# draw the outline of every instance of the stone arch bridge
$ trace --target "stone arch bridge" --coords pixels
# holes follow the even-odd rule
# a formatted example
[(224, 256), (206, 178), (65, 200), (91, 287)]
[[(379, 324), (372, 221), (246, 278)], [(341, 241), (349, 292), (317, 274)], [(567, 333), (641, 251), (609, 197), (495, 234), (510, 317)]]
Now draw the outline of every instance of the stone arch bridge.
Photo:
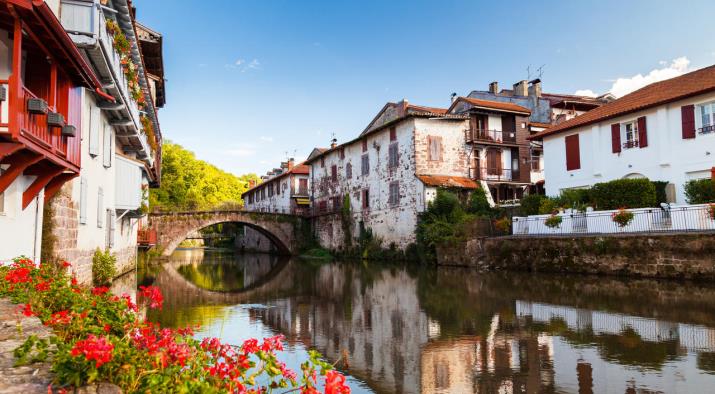
[(162, 252), (162, 256), (170, 256), (181, 242), (187, 238), (191, 233), (210, 226), (221, 223), (239, 223), (250, 227), (263, 234), (272, 241), (281, 254), (296, 254), (300, 249), (305, 238), (303, 235), (309, 234), (310, 230), (309, 222), (303, 217), (285, 214), (239, 211), (197, 211), (193, 212), (166, 212), (149, 214), (149, 227), (157, 232), (156, 247)]

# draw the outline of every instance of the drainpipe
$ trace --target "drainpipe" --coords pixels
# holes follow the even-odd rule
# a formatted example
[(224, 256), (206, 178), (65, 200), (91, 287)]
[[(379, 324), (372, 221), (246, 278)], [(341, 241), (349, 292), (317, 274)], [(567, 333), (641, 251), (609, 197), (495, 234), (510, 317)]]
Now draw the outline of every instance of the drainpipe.
[(39, 224), (39, 213), (40, 208), (39, 195), (35, 197), (36, 203), (36, 211), (34, 228), (33, 249), (33, 254), (32, 259), (34, 262), (38, 262), (37, 257), (37, 235)]

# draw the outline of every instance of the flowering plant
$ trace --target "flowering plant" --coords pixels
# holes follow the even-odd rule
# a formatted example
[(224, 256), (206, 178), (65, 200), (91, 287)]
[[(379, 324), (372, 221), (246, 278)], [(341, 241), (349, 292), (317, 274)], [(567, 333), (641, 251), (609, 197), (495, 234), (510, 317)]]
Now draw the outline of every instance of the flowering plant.
[(495, 224), (496, 229), (504, 233), (508, 233), (510, 229), (511, 225), (511, 220), (507, 217), (502, 217), (504, 218), (497, 219), (494, 224)]
[(631, 223), (634, 218), (633, 212), (629, 211), (624, 208), (620, 208), (620, 209), (612, 214), (612, 221), (617, 224), (620, 228), (624, 228), (626, 226)]
[(153, 152), (156, 152), (158, 148), (158, 143), (156, 135), (154, 131), (153, 123), (150, 118), (144, 115), (140, 115), (140, 120), (142, 125), (142, 129), (147, 138), (148, 143)]
[(123, 72), (127, 81), (127, 85), (132, 99), (136, 102), (140, 109), (146, 108), (146, 100), (142, 91), (139, 80), (138, 67), (131, 58), (131, 44), (126, 36), (117, 23), (111, 19), (106, 19), (107, 32), (112, 36), (113, 44), (116, 52), (119, 54)]
[[(19, 305), (17, 313), (37, 317), (47, 326), (53, 329), (53, 336), (48, 340), (32, 336), (14, 351), (19, 365), (44, 360), (51, 356), (55, 382), (62, 392), (100, 381), (112, 382), (128, 393), (149, 392), (264, 393), (279, 388), (306, 393), (318, 393), (318, 387), (323, 384), (325, 393), (348, 394), (351, 390), (345, 383), (345, 378), (315, 352), (310, 352), (310, 359), (301, 365), (301, 377), (278, 359), (276, 352), (283, 350), (283, 336), (262, 339), (250, 339), (237, 346), (222, 343), (218, 338), (194, 339), (192, 329), (171, 329), (140, 319), (137, 315), (138, 308), (129, 295), (115, 296), (105, 287), (87, 288), (79, 286), (76, 280), (66, 273), (69, 264), (59, 266), (44, 264), (36, 265), (29, 259), (18, 257), (10, 267), (0, 267), (0, 296), (8, 297)], [(163, 303), (161, 292), (154, 286), (141, 286), (138, 293), (139, 302), (149, 308), (161, 308)]]
[(554, 229), (559, 228), (562, 222), (562, 217), (555, 213), (553, 213), (545, 220), (544, 224), (548, 227)]

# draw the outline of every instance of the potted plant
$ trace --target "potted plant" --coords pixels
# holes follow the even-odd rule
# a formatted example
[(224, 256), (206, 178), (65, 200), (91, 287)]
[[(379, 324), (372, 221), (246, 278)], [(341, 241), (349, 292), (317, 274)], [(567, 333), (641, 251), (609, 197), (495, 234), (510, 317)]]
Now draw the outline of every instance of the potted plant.
[(620, 209), (612, 214), (612, 221), (617, 224), (621, 229), (628, 225), (633, 221), (634, 217), (633, 212), (629, 211), (624, 208), (620, 208)]
[(561, 216), (560, 217), (557, 213), (553, 213), (545, 220), (544, 224), (548, 227), (552, 229), (556, 229), (559, 228), (563, 220)]

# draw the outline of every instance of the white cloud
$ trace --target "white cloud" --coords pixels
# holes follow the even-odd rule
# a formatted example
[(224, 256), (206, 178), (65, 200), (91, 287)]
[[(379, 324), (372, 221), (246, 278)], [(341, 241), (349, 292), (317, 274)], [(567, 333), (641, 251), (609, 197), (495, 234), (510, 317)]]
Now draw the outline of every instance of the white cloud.
[(686, 57), (678, 57), (669, 63), (661, 61), (660, 64), (664, 67), (651, 70), (647, 75), (637, 74), (631, 77), (620, 77), (615, 80), (610, 90), (617, 98), (622, 96), (652, 83), (675, 77), (683, 74), (689, 71), (690, 60)]
[(258, 59), (254, 59), (249, 62), (244, 59), (240, 58), (231, 64), (226, 64), (223, 66), (227, 69), (236, 69), (243, 73), (252, 70), (256, 70), (260, 69), (260, 63)]
[(595, 93), (595, 92), (589, 89), (579, 89), (581, 90), (577, 90), (574, 94), (579, 96), (596, 97), (599, 95)]
[(251, 148), (241, 147), (240, 148), (230, 149), (226, 150), (224, 153), (230, 156), (243, 157), (253, 156), (256, 154), (256, 150)]
[(259, 137), (259, 139), (264, 142), (268, 142), (270, 143), (274, 141), (274, 139), (275, 138), (266, 136), (263, 136)]

